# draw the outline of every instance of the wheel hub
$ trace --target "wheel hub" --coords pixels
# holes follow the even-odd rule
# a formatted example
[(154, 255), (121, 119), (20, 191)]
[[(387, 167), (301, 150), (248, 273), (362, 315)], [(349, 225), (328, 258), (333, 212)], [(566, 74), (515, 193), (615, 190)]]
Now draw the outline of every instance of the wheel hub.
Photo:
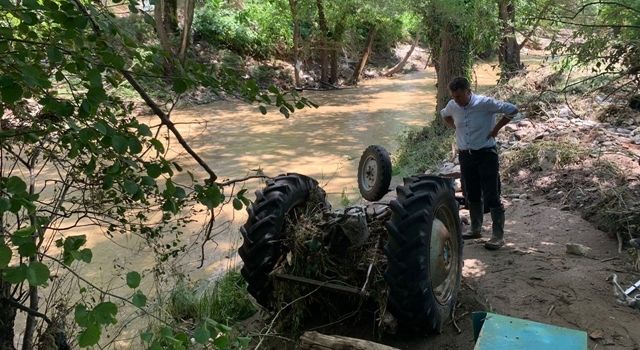
[(377, 163), (374, 157), (368, 157), (365, 161), (363, 166), (362, 177), (361, 182), (365, 190), (370, 190), (375, 185), (377, 174)]
[(440, 304), (446, 304), (453, 294), (457, 280), (457, 248), (452, 234), (445, 223), (440, 218), (436, 217), (433, 221), (431, 233), (430, 252), (430, 275), (431, 285), (435, 296)]

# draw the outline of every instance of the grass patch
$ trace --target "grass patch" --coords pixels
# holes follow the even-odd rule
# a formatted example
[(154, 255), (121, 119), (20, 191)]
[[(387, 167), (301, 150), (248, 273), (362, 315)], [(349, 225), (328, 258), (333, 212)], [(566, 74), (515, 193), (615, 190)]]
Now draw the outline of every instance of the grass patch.
[(439, 125), (434, 123), (419, 130), (409, 130), (400, 136), (399, 147), (394, 160), (394, 167), (396, 175), (405, 176), (434, 170), (450, 155), (452, 142), (455, 142), (454, 137), (454, 131)]
[(246, 290), (246, 283), (238, 271), (232, 270), (215, 282), (203, 282), (199, 284), (190, 284), (180, 279), (170, 295), (166, 311), (177, 321), (182, 322), (186, 321), (197, 323), (208, 318), (223, 324), (230, 325), (248, 318), (254, 314), (257, 310), (250, 300)]
[(562, 167), (579, 162), (588, 155), (588, 151), (580, 146), (573, 143), (554, 141), (541, 141), (528, 144), (521, 148), (508, 151), (502, 154), (503, 164), (503, 168), (506, 174), (514, 173), (521, 169), (526, 169), (536, 171), (556, 167)]

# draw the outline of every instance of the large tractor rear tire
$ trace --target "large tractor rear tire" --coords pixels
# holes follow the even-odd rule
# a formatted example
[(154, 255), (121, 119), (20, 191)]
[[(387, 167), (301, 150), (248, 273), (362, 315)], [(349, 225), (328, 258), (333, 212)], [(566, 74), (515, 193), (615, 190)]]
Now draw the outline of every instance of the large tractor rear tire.
[(294, 219), (297, 209), (301, 209), (310, 205), (317, 205), (320, 210), (326, 206), (326, 194), (319, 186), (317, 181), (311, 178), (300, 174), (290, 173), (267, 181), (266, 188), (256, 191), (256, 201), (247, 209), (249, 216), (247, 222), (241, 227), (240, 231), (243, 237), (243, 243), (239, 250), (239, 254), (244, 263), (241, 272), (248, 285), (248, 292), (263, 306), (269, 308), (273, 290), (270, 274), (279, 260), (288, 252), (284, 244), (285, 239), (286, 225), (289, 219)]
[(457, 203), (451, 181), (436, 176), (420, 175), (404, 179), (404, 185), (397, 188), (398, 199), (391, 201), (392, 217), (387, 223), (389, 238), (384, 250), (389, 262), (384, 276), (389, 286), (388, 309), (405, 328), (428, 333), (441, 332), (444, 324), (449, 320), (456, 302), (461, 280), (463, 247)]

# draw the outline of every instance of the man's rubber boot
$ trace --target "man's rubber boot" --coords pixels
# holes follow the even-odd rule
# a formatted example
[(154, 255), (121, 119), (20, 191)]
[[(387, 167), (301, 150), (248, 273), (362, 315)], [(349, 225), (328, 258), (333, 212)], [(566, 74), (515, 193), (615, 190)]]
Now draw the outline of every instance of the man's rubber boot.
[(462, 239), (472, 239), (481, 238), (482, 234), (483, 214), (483, 206), (482, 202), (469, 202), (468, 205), (469, 208), (471, 225), (470, 230), (462, 235)]
[(499, 249), (505, 244), (503, 239), (504, 235), (504, 231), (505, 217), (503, 208), (491, 208), (492, 226), (492, 238), (488, 241), (484, 245), (486, 249), (491, 250), (495, 250)]

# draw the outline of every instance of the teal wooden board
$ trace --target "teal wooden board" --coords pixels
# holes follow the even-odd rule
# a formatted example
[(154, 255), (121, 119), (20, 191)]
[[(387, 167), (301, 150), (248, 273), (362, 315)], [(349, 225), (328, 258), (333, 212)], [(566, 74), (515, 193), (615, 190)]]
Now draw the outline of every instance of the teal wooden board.
[(479, 312), (472, 315), (476, 341), (475, 350), (514, 350), (519, 349), (523, 350), (542, 349), (583, 350), (587, 350), (587, 332), (546, 324), (490, 313)]

